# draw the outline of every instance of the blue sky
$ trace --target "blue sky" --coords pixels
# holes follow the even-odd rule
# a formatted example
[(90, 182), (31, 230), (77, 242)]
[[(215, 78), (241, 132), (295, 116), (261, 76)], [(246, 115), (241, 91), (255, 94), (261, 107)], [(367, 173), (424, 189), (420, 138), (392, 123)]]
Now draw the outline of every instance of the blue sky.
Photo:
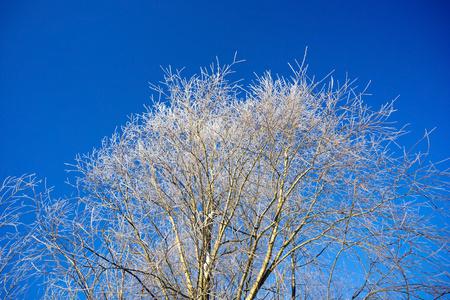
[(371, 82), (365, 102), (376, 108), (400, 95), (395, 107), (399, 110), (393, 117), (399, 127), (409, 123), (412, 133), (401, 141), (410, 147), (425, 131), (437, 127), (431, 138), (431, 159), (436, 161), (449, 156), (450, 44), (450, 5), (448, 1), (353, 1), (282, 1), (197, 1), (166, 0), (162, 1), (94, 1), (75, 0), (55, 1), (1, 0), (0, 5), (0, 180), (10, 175), (35, 173), (62, 192), (67, 175), (65, 163), (72, 163), (78, 153), (86, 153), (99, 146), (102, 138), (111, 135), (117, 127), (125, 124), (129, 115), (142, 112), (154, 93), (148, 87), (148, 82), (157, 83), (164, 75), (159, 67), (185, 68), (184, 74), (189, 77), (214, 61), (217, 55), (222, 63), (230, 63), (235, 53), (247, 62), (235, 66), (235, 78), (247, 83), (266, 70), (285, 76), (292, 75), (287, 64), (303, 58), (306, 46), (308, 51), (309, 75), (320, 79), (334, 69), (334, 79), (343, 81), (348, 73), (350, 79), (358, 78), (357, 85), (362, 88)]

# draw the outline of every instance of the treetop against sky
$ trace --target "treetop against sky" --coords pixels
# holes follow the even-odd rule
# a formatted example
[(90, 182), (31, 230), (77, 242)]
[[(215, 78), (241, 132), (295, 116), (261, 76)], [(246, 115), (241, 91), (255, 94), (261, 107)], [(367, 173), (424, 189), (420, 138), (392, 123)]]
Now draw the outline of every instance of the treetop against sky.
[(393, 128), (389, 118), (394, 110), (391, 102), (375, 110), (363, 103), (364, 92), (357, 94), (349, 81), (336, 85), (332, 79), (316, 82), (308, 77), (303, 63), (293, 67), (290, 79), (266, 73), (249, 86), (243, 87), (227, 79), (234, 67), (235, 61), (230, 65), (215, 65), (188, 79), (167, 68), (163, 82), (152, 86), (162, 97), (146, 112), (131, 118), (129, 122), (89, 154), (78, 157), (74, 168), (78, 176), (75, 183), (80, 195), (69, 198), (53, 198), (51, 193), (36, 194), (34, 177), (12, 178), (4, 183), (5, 207), (2, 218), (14, 226), (18, 193), (22, 189), (30, 191), (22, 200), (35, 206), (23, 214), (35, 213), (35, 222), (6, 236), (4, 249), (14, 254), (4, 263), (4, 296), (27, 293), (27, 280), (35, 278), (44, 282), (43, 296), (51, 298), (122, 299), (258, 299), (262, 297), (291, 299), (382, 298), (439, 298), (449, 293), (448, 231), (442, 220), (448, 220), (448, 172), (427, 161), (427, 152), (398, 151), (397, 141), (404, 131)]
[[(1, 192), (0, 223), (14, 225), (0, 227), (1, 250), (12, 249), (2, 262), (4, 291), (21, 281), (11, 292), (21, 293), (24, 280), (44, 270), (43, 285), (33, 285), (31, 294), (45, 286), (55, 298), (203, 298), (242, 299), (277, 295), (283, 298), (309, 296), (315, 298), (384, 296), (396, 299), (407, 295), (433, 299), (448, 289), (447, 259), (448, 246), (446, 198), (448, 194), (447, 163), (432, 164), (447, 159), (450, 147), (448, 110), (450, 65), (449, 6), (445, 1), (256, 1), (96, 1), (3, 1), (0, 6), (0, 178), (5, 179)], [(217, 60), (225, 69), (198, 69)], [(306, 47), (309, 52), (302, 67), (295, 64), (303, 58)], [(226, 69), (236, 52), (238, 64)], [(173, 72), (163, 73), (170, 65)]]

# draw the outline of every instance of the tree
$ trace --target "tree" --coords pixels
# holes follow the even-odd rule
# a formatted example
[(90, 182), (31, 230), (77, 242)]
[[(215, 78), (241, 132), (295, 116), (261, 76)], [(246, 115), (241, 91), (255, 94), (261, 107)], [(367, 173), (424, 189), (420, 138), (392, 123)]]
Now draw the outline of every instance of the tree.
[(393, 128), (388, 118), (394, 110), (391, 102), (376, 110), (362, 104), (362, 94), (355, 94), (351, 82), (335, 85), (332, 77), (328, 84), (316, 83), (307, 77), (302, 63), (290, 79), (274, 78), (268, 72), (247, 90), (226, 80), (232, 66), (213, 66), (188, 80), (167, 69), (163, 87), (153, 86), (165, 99), (141, 115), (136, 116), (91, 154), (78, 158), (75, 168), (80, 174), (76, 183), (81, 195), (73, 199), (45, 200), (37, 203), (39, 232), (35, 239), (46, 248), (42, 258), (46, 265), (49, 298), (75, 298), (83, 296), (88, 299), (378, 299), (439, 298), (449, 294), (449, 241), (445, 211), (448, 200), (448, 173), (425, 161), (427, 154), (395, 150), (397, 138), (405, 132)]
[(36, 272), (33, 263), (34, 243), (30, 235), (31, 230), (29, 218), (31, 217), (34, 210), (34, 200), (39, 198), (35, 190), (36, 187), (39, 183), (33, 175), (24, 175), (19, 177), (9, 177), (5, 179), (0, 187), (0, 299), (18, 299), (23, 297), (30, 285), (30, 279), (33, 279)]

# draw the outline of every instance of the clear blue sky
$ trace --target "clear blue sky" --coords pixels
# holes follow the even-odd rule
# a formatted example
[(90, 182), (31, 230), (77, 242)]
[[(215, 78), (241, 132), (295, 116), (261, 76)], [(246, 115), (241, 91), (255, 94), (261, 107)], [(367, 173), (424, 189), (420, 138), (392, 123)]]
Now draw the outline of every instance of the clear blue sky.
[(67, 176), (64, 163), (72, 163), (77, 153), (86, 153), (99, 146), (102, 138), (111, 135), (117, 126), (125, 125), (128, 115), (143, 112), (153, 93), (148, 87), (148, 82), (158, 83), (163, 74), (160, 67), (186, 68), (183, 74), (190, 76), (214, 61), (216, 56), (224, 63), (230, 63), (235, 52), (247, 62), (236, 66), (236, 78), (243, 78), (245, 84), (254, 79), (253, 71), (259, 74), (267, 70), (286, 76), (291, 75), (287, 63), (302, 59), (306, 46), (308, 50), (309, 75), (320, 79), (334, 69), (334, 78), (343, 81), (347, 73), (362, 88), (371, 80), (367, 103), (376, 108), (400, 95), (395, 107), (399, 110), (393, 117), (400, 127), (409, 122), (412, 135), (402, 140), (408, 147), (428, 129), (437, 128), (431, 139), (433, 161), (450, 156), (449, 120), (450, 78), (450, 1), (386, 1), (382, 0), (322, 1), (318, 0), (276, 1), (208, 1), (148, 0), (144, 1), (48, 0), (1, 0), (0, 5), (0, 178), (27, 173), (37, 173), (38, 178), (47, 178), (49, 184), (61, 189)]

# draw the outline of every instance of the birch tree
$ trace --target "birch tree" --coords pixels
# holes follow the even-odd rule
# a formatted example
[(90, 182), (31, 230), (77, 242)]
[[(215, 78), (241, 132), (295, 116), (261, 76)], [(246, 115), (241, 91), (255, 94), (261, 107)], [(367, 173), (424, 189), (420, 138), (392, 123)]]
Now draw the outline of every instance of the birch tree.
[[(76, 183), (81, 195), (73, 199), (38, 201), (39, 234), (36, 239), (46, 250), (42, 257), (46, 264), (48, 298), (125, 299), (246, 299), (439, 299), (449, 294), (449, 237), (447, 229), (448, 172), (427, 161), (427, 153), (403, 150), (396, 142), (405, 130), (395, 128), (389, 118), (394, 111), (392, 102), (376, 110), (363, 103), (364, 92), (356, 93), (351, 82), (335, 83), (332, 78), (316, 83), (306, 75), (304, 64), (295, 67), (291, 78), (273, 77), (269, 71), (245, 88), (227, 80), (232, 66), (214, 66), (189, 79), (168, 68), (162, 86), (151, 86), (162, 95), (145, 113), (131, 117), (129, 122), (90, 154), (78, 158), (74, 167), (79, 175)], [(422, 141), (427, 145), (427, 133)]]

